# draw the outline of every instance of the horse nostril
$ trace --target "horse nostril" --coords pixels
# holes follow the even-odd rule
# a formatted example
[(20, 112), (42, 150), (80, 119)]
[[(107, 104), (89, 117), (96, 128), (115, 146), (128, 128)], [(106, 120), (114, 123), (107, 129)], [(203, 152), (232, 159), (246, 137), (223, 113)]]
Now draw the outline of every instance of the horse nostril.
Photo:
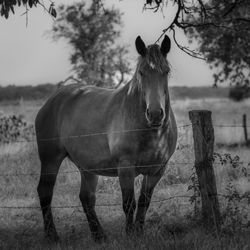
[(160, 117), (163, 118), (164, 114), (164, 112), (162, 108), (160, 110)]
[(146, 109), (146, 117), (149, 122), (156, 124), (161, 123), (162, 120), (164, 116), (164, 110), (161, 108), (154, 110)]

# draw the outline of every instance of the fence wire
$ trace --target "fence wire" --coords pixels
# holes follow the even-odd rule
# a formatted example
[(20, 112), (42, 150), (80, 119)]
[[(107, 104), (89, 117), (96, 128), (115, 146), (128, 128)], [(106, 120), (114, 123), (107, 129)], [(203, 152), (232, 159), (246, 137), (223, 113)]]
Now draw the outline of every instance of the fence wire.
[(213, 127), (229, 127), (236, 128), (234, 127), (239, 128), (244, 128), (245, 127), (250, 128), (250, 126), (248, 125), (244, 126), (239, 124), (213, 124)]
[[(27, 140), (17, 140), (13, 142), (7, 144), (16, 143), (33, 143), (39, 141), (43, 142), (47, 142), (64, 139), (63, 140), (82, 138), (101, 136), (111, 134), (107, 132), (98, 132), (100, 133), (95, 133), (75, 135), (68, 136), (62, 137), (44, 138), (37, 140), (35, 136), (33, 139)], [(56, 172), (44, 173), (16, 173), (0, 174), (0, 177), (8, 177), (17, 176), (15, 177), (24, 176), (29, 176), (52, 175), (57, 174), (62, 175), (66, 175), (74, 173), (87, 172), (92, 172), (107, 170), (115, 170), (118, 168), (99, 168), (101, 169), (85, 170), (81, 170), (77, 169), (77, 170), (61, 172), (55, 173)], [(27, 209), (41, 209), (41, 206), (0, 206), (0, 209), (20, 209), (18, 210)], [(136, 129), (117, 131), (110, 132), (114, 134), (123, 133), (129, 133), (145, 131), (149, 131), (156, 130), (156, 128), (147, 128), (143, 129)], [(173, 199), (184, 198), (191, 198), (191, 196), (185, 195), (180, 195), (178, 196), (172, 196), (167, 198), (156, 200), (152, 200), (151, 203), (159, 203), (168, 201)], [(133, 165), (120, 167), (126, 169), (135, 167), (140, 168), (158, 167), (164, 164), (149, 164), (147, 165), (143, 165), (137, 166)], [(52, 206), (52, 209), (69, 209), (82, 208), (82, 205), (65, 205), (61, 206)], [(95, 207), (108, 207), (121, 206), (121, 202), (117, 203), (97, 204), (96, 203)], [(178, 129), (183, 128), (187, 128), (192, 126), (192, 124), (185, 124), (177, 127)], [(193, 162), (181, 162), (178, 164), (193, 164)], [(168, 163), (173, 165), (175, 163)]]
[[(106, 135), (113, 134), (119, 134), (137, 132), (141, 132), (158, 130), (158, 128), (155, 128), (152, 127), (148, 128), (143, 128), (133, 129), (114, 131), (109, 132), (107, 131), (103, 132), (99, 132), (86, 134), (73, 135), (67, 136), (54, 137), (48, 138), (43, 138), (37, 139), (35, 135), (34, 138), (25, 140), (17, 140), (9, 142), (9, 144), (12, 143), (23, 143), (42, 142), (46, 142), (60, 140), (76, 139), (78, 138), (93, 137)], [(191, 124), (185, 124), (177, 127), (178, 129), (183, 128), (190, 127), (193, 125)]]
[[(92, 172), (107, 170), (115, 170), (118, 168), (103, 168), (99, 169), (87, 170), (82, 170), (76, 169), (78, 170), (67, 171), (55, 173), (54, 172), (48, 173), (18, 173), (0, 174), (0, 177), (23, 176), (31, 176), (50, 175), (57, 174), (62, 175), (66, 175), (74, 173), (87, 172)], [(44, 138), (37, 140), (43, 142), (49, 142), (49, 141), (73, 139), (89, 137), (101, 136), (110, 134), (107, 132), (98, 132), (100, 133), (95, 133), (75, 135), (68, 136), (62, 137)], [(184, 198), (190, 198), (188, 199), (194, 198), (194, 196), (186, 195), (180, 195), (178, 196), (172, 196), (167, 198), (156, 200), (152, 200), (151, 203), (159, 203), (168, 201), (173, 199)], [(114, 134), (123, 133), (130, 133), (144, 131), (149, 131), (156, 130), (156, 128), (145, 128), (143, 129), (136, 129), (117, 131), (109, 132)], [(0, 209), (40, 209), (40, 206), (0, 206)], [(146, 168), (153, 167), (162, 166), (162, 164), (150, 164), (148, 165), (135, 165), (120, 167), (123, 168), (131, 168), (135, 167), (140, 168)], [(82, 208), (82, 205), (67, 205), (65, 206), (53, 206), (50, 208), (57, 209), (63, 209)], [(37, 142), (36, 136), (32, 139), (24, 140), (17, 140), (7, 144), (16, 143), (32, 143)], [(95, 207), (104, 207), (121, 206), (121, 202), (117, 203), (97, 204), (96, 203)], [(227, 124), (216, 124), (212, 127), (230, 127), (234, 128), (237, 127), (242, 128), (245, 126), (234, 124), (233, 125)], [(169, 162), (168, 165), (195, 165), (195, 162)], [(183, 128), (187, 128), (196, 125), (194, 124), (186, 124), (176, 127), (179, 129)], [(206, 141), (200, 130), (201, 137), (202, 136), (204, 141)], [(249, 162), (239, 162), (244, 163), (250, 164)], [(221, 165), (221, 163), (216, 163), (212, 163)], [(225, 197), (225, 195), (218, 195)], [(250, 127), (249, 125), (244, 127)]]
[[(178, 195), (174, 196), (169, 196), (171, 197), (155, 200), (151, 200), (150, 204), (153, 203), (160, 203), (168, 201), (175, 199), (182, 198), (190, 199), (197, 198), (201, 198), (200, 196), (190, 195)], [(34, 210), (39, 209), (40, 211), (41, 207), (42, 206), (0, 206), (0, 209), (13, 209), (17, 210), (28, 209)], [(82, 205), (80, 204), (76, 204), (74, 205), (67, 205), (55, 206), (51, 206), (52, 209), (67, 209), (82, 208)], [(104, 203), (96, 204), (95, 207), (109, 207), (122, 206), (122, 200), (121, 202), (113, 203)], [(218, 194), (216, 195), (225, 199), (228, 199), (229, 195), (222, 194)], [(243, 198), (249, 199), (250, 197), (249, 195)]]
[[(193, 196), (185, 195), (180, 195), (176, 196), (172, 196), (170, 197), (157, 200), (153, 200), (149, 203), (159, 203), (168, 201), (173, 199), (184, 198), (189, 198), (189, 199)], [(0, 209), (41, 209), (41, 207), (39, 206), (0, 206)], [(78, 208), (82, 208), (82, 205), (65, 205), (61, 206), (53, 206), (50, 208), (55, 209), (67, 209)], [(122, 204), (122, 202), (117, 202), (119, 203), (110, 203), (96, 204), (95, 207), (110, 207), (121, 206)]]
[[(88, 172), (93, 172), (111, 170), (117, 170), (117, 167), (109, 167), (111, 168), (107, 168), (91, 169), (86, 169), (80, 170), (80, 169), (69, 171), (58, 172), (42, 173), (14, 173), (0, 174), (0, 177), (9, 177), (16, 176), (14, 177), (25, 176), (37, 176), (56, 175), (66, 175), (75, 173)], [(146, 165), (135, 165), (119, 167), (119, 169), (123, 169), (138, 168), (144, 168), (159, 167), (163, 165), (164, 164), (150, 164)], [(194, 165), (197, 163), (193, 162), (172, 162), (165, 164), (169, 166), (182, 165)], [(241, 161), (237, 163), (240, 164), (249, 164), (250, 166), (250, 161)], [(213, 165), (220, 165), (227, 164), (227, 162), (224, 163), (218, 162), (219, 163), (213, 162)]]
[[(140, 128), (136, 129), (124, 130), (117, 131), (107, 132), (101, 132), (85, 134), (74, 135), (57, 137), (45, 138), (37, 139), (35, 135), (32, 139), (27, 139), (11, 141), (4, 144), (19, 143), (25, 143), (42, 142), (46, 142), (60, 140), (75, 139), (79, 138), (92, 137), (106, 135), (111, 134), (115, 134), (128, 133), (144, 131), (150, 131), (157, 130), (157, 128)], [(225, 127), (238, 128), (242, 128), (247, 127), (245, 128), (250, 128), (250, 126), (245, 126), (238, 124), (213, 124), (213, 127), (218, 127), (222, 128)], [(186, 124), (178, 126), (177, 125), (177, 129), (185, 128), (190, 127), (197, 124)]]

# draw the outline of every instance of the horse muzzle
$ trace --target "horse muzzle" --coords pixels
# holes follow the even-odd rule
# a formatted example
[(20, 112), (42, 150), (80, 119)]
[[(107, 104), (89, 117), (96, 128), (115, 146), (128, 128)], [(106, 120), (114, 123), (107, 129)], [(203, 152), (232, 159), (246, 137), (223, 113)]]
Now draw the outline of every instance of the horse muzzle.
[(165, 116), (164, 113), (163, 109), (159, 108), (161, 109), (153, 110), (151, 110), (147, 109), (146, 112), (146, 118), (150, 127), (156, 127), (154, 128), (161, 127), (163, 123), (164, 117)]

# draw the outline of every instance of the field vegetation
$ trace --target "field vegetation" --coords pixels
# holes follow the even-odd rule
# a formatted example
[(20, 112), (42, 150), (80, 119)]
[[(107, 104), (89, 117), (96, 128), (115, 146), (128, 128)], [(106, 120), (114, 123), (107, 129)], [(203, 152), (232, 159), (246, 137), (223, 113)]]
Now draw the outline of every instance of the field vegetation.
[[(42, 84), (34, 86), (29, 85), (23, 86), (10, 85), (3, 87), (0, 86), (0, 101), (3, 105), (5, 103), (10, 104), (11, 101), (14, 104), (18, 104), (20, 100), (44, 100), (50, 96), (59, 86), (55, 84), (46, 83), (48, 84)], [(171, 96), (175, 99), (189, 99), (212, 98), (227, 98), (229, 94), (229, 88), (224, 87), (220, 88), (204, 87), (194, 87), (178, 86), (170, 87)]]
[[(101, 244), (96, 244), (92, 241), (86, 218), (82, 210), (78, 196), (80, 188), (80, 176), (74, 165), (67, 159), (63, 162), (56, 184), (52, 205), (56, 224), (61, 240), (58, 245), (50, 245), (44, 238), (42, 217), (36, 191), (39, 177), (40, 165), (35, 141), (4, 144), (0, 144), (0, 206), (5, 207), (0, 209), (0, 249), (250, 249), (249, 228), (249, 200), (247, 196), (250, 192), (249, 171), (249, 148), (242, 145), (244, 141), (243, 132), (241, 125), (243, 112), (247, 114), (250, 119), (250, 99), (240, 103), (235, 103), (225, 98), (190, 98), (182, 99), (173, 97), (172, 101), (179, 128), (179, 137), (177, 149), (170, 161), (165, 174), (157, 186), (147, 215), (146, 228), (145, 234), (141, 237), (135, 236), (128, 238), (124, 230), (124, 216), (121, 205), (121, 195), (118, 178), (100, 177), (97, 194), (97, 204), (96, 211), (108, 236), (108, 242)], [(191, 126), (182, 127), (190, 124), (188, 117), (188, 111), (193, 109), (208, 109), (212, 111), (213, 122), (215, 126), (215, 150), (216, 154), (214, 166), (221, 209), (224, 221), (221, 234), (217, 234), (215, 230), (208, 229), (200, 222), (200, 201), (195, 188), (197, 184), (194, 173), (194, 158), (192, 132)], [(21, 115), (29, 124), (33, 124), (36, 113), (45, 100), (19, 100), (10, 102), (1, 102), (0, 109), (3, 114), (10, 114)], [(137, 198), (141, 180), (140, 175), (136, 181), (136, 192)], [(218, 125), (235, 125), (223, 127)]]

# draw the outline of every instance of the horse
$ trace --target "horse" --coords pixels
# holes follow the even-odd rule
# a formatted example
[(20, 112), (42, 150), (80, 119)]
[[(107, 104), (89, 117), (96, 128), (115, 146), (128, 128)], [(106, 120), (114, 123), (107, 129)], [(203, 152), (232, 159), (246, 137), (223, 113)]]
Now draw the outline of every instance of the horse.
[[(136, 232), (143, 232), (145, 217), (155, 187), (164, 173), (166, 165), (176, 148), (177, 134), (177, 128), (174, 114), (171, 107), (168, 86), (170, 67), (167, 57), (171, 47), (171, 39), (166, 35), (160, 45), (156, 44), (146, 46), (139, 35), (135, 42), (136, 49), (139, 54), (137, 65), (132, 79), (123, 86), (116, 89), (109, 89), (79, 84), (73, 84), (60, 88), (55, 94), (51, 96), (38, 113), (35, 122), (35, 126), (39, 156), (41, 163), (41, 171), (39, 183), (37, 189), (44, 222), (45, 235), (56, 242), (59, 238), (53, 220), (51, 205), (53, 189), (61, 163), (66, 157), (72, 161), (79, 170), (81, 177), (81, 184), (79, 197), (86, 215), (92, 236), (95, 241), (102, 241), (107, 238), (95, 212), (96, 190), (99, 175), (118, 177), (122, 195), (122, 205), (126, 218), (125, 228), (127, 233)], [(143, 179), (135, 217), (136, 203), (134, 189), (135, 176), (143, 175)]]

